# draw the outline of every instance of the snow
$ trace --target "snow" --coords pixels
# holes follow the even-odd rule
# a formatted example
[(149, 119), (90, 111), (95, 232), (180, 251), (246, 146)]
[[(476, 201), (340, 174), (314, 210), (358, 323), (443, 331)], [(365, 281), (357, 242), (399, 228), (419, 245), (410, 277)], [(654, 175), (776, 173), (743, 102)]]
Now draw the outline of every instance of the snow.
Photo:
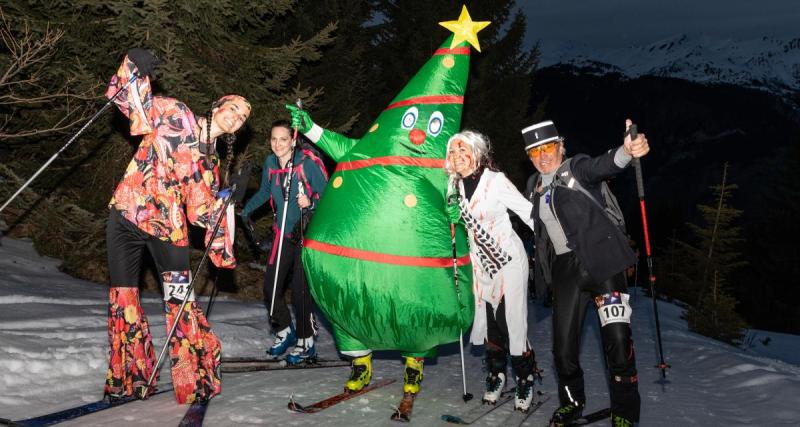
[[(74, 279), (58, 271), (58, 261), (37, 255), (29, 241), (3, 238), (0, 251), (0, 417), (19, 420), (101, 399), (106, 366), (106, 326), (107, 286)], [(689, 332), (680, 317), (682, 308), (663, 302), (658, 302), (666, 360), (671, 364), (666, 384), (659, 383), (660, 371), (652, 367), (658, 362), (651, 300), (637, 292), (632, 299), (634, 337), (639, 368), (643, 426), (797, 425), (800, 420), (800, 337), (753, 330), (745, 351)], [(347, 426), (392, 425), (389, 416), (401, 397), (402, 367), (398, 353), (377, 353), (374, 368), (375, 378), (395, 378), (398, 382), (315, 414), (293, 414), (285, 408), (291, 394), (301, 403), (311, 403), (340, 390), (350, 370), (345, 367), (325, 369), (224, 374), (223, 393), (212, 400), (205, 420), (206, 426), (284, 425)], [(469, 390), (477, 397), (467, 406), (462, 401), (458, 346), (443, 346), (437, 359), (426, 361), (424, 386), (415, 406), (412, 424), (422, 426), (441, 425), (441, 414), (461, 414), (479, 400), (484, 377), (481, 360), (482, 348), (465, 347)], [(209, 321), (222, 340), (224, 356), (259, 356), (268, 343), (263, 305), (222, 296), (215, 304)], [(186, 408), (176, 405), (171, 391), (143, 400), (67, 422), (64, 426), (157, 426), (178, 424)], [(586, 376), (589, 411), (609, 404), (597, 322), (589, 321), (584, 334), (582, 363)], [(539, 390), (554, 393), (555, 386), (550, 347), (550, 311), (538, 305), (530, 304), (529, 336), (545, 376)], [(143, 301), (157, 346), (163, 345), (165, 330), (159, 294), (144, 294)], [(557, 403), (555, 397), (530, 417), (526, 425), (545, 425)], [(329, 330), (322, 329), (319, 339), (321, 357), (335, 358), (335, 350)], [(477, 425), (497, 425), (510, 413), (510, 406), (498, 409)], [(164, 365), (159, 386), (169, 386), (169, 367)]]

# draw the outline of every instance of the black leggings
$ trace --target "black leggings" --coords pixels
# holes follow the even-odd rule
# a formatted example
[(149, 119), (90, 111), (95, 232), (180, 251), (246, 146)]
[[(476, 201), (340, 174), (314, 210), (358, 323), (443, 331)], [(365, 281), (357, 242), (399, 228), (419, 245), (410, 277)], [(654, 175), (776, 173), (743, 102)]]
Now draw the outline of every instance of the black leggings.
[(163, 285), (163, 276), (172, 272), (183, 274), (188, 278), (190, 268), (189, 247), (181, 247), (160, 240), (146, 233), (124, 217), (120, 212), (112, 208), (109, 215), (106, 231), (106, 238), (108, 262), (111, 283), (111, 287), (138, 287), (143, 253), (144, 248), (147, 248), (154, 261)]
[[(595, 297), (605, 294), (627, 291), (624, 277), (622, 272), (601, 283), (593, 281), (573, 251), (557, 256), (553, 264), (552, 271), (554, 299), (553, 306), (553, 351), (559, 382), (559, 397), (562, 405), (572, 402), (582, 404), (586, 402), (584, 390), (583, 373), (579, 361), (581, 335), (587, 306)], [(639, 421), (640, 398), (637, 385), (637, 375), (630, 323), (610, 323), (601, 328), (601, 336), (609, 372), (611, 405), (612, 412), (633, 421)]]
[[(508, 354), (509, 354), (509, 337), (505, 313), (505, 297), (503, 297), (500, 302), (495, 313), (494, 307), (486, 301), (487, 331), (486, 354), (487, 363), (490, 374), (505, 373)], [(511, 356), (512, 367), (515, 375), (520, 378), (526, 379), (530, 375), (535, 374), (536, 368), (535, 355), (528, 341), (524, 354), (517, 356)]]
[[(279, 266), (274, 307), (274, 313), (269, 317), (274, 331), (280, 331), (291, 325), (291, 315), (284, 296), (286, 288), (287, 278), (291, 276), (292, 304), (295, 312), (295, 316), (298, 320), (297, 333), (299, 338), (308, 338), (312, 336), (316, 328), (316, 323), (314, 319), (314, 302), (309, 290), (301, 258), (301, 248), (287, 238), (285, 238), (282, 245), (280, 260), (272, 259), (272, 263), (268, 263), (265, 275), (264, 294), (266, 309), (270, 310), (276, 267)], [(274, 258), (277, 258), (277, 243), (273, 246)]]

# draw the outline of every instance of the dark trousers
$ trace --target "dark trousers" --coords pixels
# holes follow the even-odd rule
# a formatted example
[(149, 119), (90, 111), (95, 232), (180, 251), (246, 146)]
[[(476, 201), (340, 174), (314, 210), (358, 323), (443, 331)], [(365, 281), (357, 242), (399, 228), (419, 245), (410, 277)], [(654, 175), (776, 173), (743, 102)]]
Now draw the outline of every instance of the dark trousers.
[(270, 321), (274, 331), (280, 331), (291, 325), (291, 316), (288, 306), (285, 301), (285, 293), (287, 281), (291, 280), (292, 303), (298, 323), (297, 332), (299, 338), (308, 338), (313, 335), (316, 327), (313, 315), (315, 305), (309, 290), (302, 264), (300, 247), (284, 237), (280, 260), (277, 259), (277, 244), (274, 245), (273, 252), (275, 256), (270, 259), (271, 263), (268, 263), (265, 275), (264, 290), (265, 304), (268, 311), (270, 308), (276, 268), (278, 272), (278, 278), (273, 312), (270, 316)]
[[(625, 280), (622, 272), (601, 283), (595, 283), (584, 268), (573, 251), (556, 257), (552, 269), (554, 299), (553, 308), (553, 351), (559, 382), (559, 397), (562, 405), (572, 402), (585, 403), (583, 372), (579, 364), (580, 343), (584, 317), (588, 303), (597, 296), (613, 292), (626, 292)], [(640, 404), (632, 336), (630, 323), (611, 323), (601, 328), (601, 336), (610, 377), (611, 411), (635, 422), (639, 420)]]
[[(106, 240), (109, 271), (112, 287), (138, 287), (144, 249), (147, 248), (154, 262), (163, 286), (163, 274), (172, 272), (185, 273), (187, 278), (190, 268), (189, 247), (181, 247), (160, 240), (146, 233), (124, 217), (120, 212), (112, 208), (110, 211), (106, 229)], [(170, 292), (168, 288), (165, 292), (168, 296)], [(183, 299), (175, 299), (179, 304)]]
[[(507, 359), (509, 352), (509, 344), (508, 329), (505, 314), (505, 298), (503, 297), (500, 302), (495, 313), (494, 307), (490, 303), (486, 302), (487, 330), (486, 357), (488, 368), (491, 374), (505, 373), (507, 364)], [(535, 372), (535, 356), (533, 351), (530, 347), (529, 343), (526, 343), (526, 351), (520, 356), (511, 356), (513, 372), (518, 378), (526, 378)]]

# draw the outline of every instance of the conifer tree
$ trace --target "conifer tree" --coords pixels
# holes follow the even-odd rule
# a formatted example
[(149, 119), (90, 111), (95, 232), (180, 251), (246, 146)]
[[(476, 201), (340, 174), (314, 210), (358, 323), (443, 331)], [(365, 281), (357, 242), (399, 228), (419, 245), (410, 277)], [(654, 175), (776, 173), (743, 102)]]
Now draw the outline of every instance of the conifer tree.
[(725, 282), (721, 279), (719, 271), (715, 270), (709, 284), (710, 288), (698, 306), (690, 308), (685, 314), (686, 319), (692, 330), (703, 335), (734, 345), (740, 345), (744, 336), (744, 330), (748, 325), (737, 312), (737, 300), (724, 289)]
[(668, 240), (664, 248), (658, 251), (659, 255), (655, 264), (656, 275), (659, 280), (659, 291), (671, 298), (677, 299), (685, 303), (694, 302), (697, 298), (697, 289), (692, 273), (699, 270), (697, 258), (688, 255), (691, 253), (696, 253), (692, 247), (677, 237), (677, 230), (673, 230), (672, 236)]
[(739, 248), (742, 243), (741, 228), (735, 225), (736, 219), (741, 215), (742, 211), (731, 206), (730, 199), (736, 186), (727, 182), (728, 164), (725, 162), (721, 184), (713, 187), (714, 205), (697, 205), (702, 218), (702, 224), (687, 224), (696, 241), (695, 245), (683, 245), (693, 260), (691, 273), (699, 291), (696, 303), (690, 307), (686, 315), (690, 329), (736, 345), (741, 338), (743, 329), (746, 325), (739, 314), (735, 311), (736, 301), (724, 287), (731, 273), (745, 265)]
[(312, 102), (305, 102), (305, 108), (313, 112), (314, 119), (323, 127), (342, 133), (362, 134), (370, 123), (365, 103), (372, 95), (371, 78), (365, 60), (371, 53), (371, 40), (373, 32), (368, 25), (373, 16), (373, 8), (369, 1), (358, 0), (300, 0), (293, 9), (294, 19), (277, 22), (276, 33), (286, 36), (309, 38), (319, 29), (335, 23), (335, 29), (332, 33), (333, 42), (321, 49), (323, 55), (320, 60), (303, 65), (291, 81), (293, 85), (300, 84), (318, 91)]

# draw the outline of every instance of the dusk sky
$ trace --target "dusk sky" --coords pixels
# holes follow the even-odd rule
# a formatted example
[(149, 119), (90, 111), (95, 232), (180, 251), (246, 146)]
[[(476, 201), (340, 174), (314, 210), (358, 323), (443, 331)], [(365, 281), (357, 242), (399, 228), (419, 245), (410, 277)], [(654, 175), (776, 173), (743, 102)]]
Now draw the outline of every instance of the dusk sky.
[(518, 4), (525, 12), (528, 18), (527, 42), (554, 40), (559, 41), (573, 40), (599, 47), (625, 47), (633, 45), (646, 45), (679, 34), (703, 34), (716, 38), (750, 39), (766, 35), (788, 38), (800, 38), (800, 0), (570, 0), (519, 0)]

